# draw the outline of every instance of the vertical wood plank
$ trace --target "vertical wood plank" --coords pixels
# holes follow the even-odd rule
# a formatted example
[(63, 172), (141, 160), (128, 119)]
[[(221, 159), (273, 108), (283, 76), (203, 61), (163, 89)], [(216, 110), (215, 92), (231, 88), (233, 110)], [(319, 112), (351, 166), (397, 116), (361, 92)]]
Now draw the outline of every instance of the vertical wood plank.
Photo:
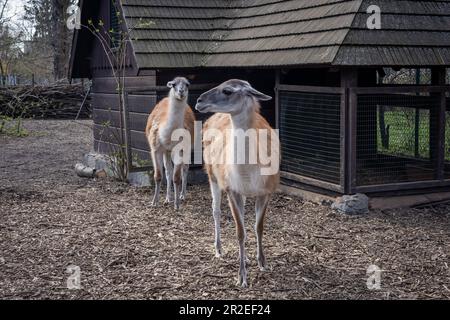
[(347, 141), (346, 136), (347, 138), (346, 130), (347, 132), (348, 114), (347, 103), (348, 95), (348, 91), (346, 87), (342, 87), (341, 93), (340, 118), (340, 185), (344, 193), (348, 193), (348, 189), (346, 175), (347, 171), (346, 169), (347, 163), (346, 159), (347, 149)]
[[(437, 105), (432, 106), (430, 110), (430, 155), (435, 167), (435, 179), (440, 180), (444, 179), (445, 150), (445, 120), (446, 102), (445, 91), (442, 90), (441, 92), (431, 95), (436, 97)], [(437, 67), (431, 69), (431, 81), (432, 85), (445, 85), (446, 68), (441, 67)]]
[(437, 169), (436, 175), (436, 179), (440, 180), (444, 179), (445, 163), (445, 130), (446, 108), (446, 100), (445, 91), (440, 92), (440, 100), (438, 113), (437, 134), (437, 148), (436, 171)]
[(357, 124), (357, 95), (354, 89), (358, 86), (358, 70), (354, 68), (346, 68), (341, 70), (341, 87), (344, 92), (345, 90), (344, 98), (341, 102), (341, 108), (345, 108), (342, 112), (346, 115), (344, 119), (345, 123), (343, 130), (345, 135), (343, 146), (340, 147), (343, 148), (342, 154), (345, 156), (340, 160), (344, 162), (344, 177), (340, 179), (343, 181), (345, 194), (351, 194), (356, 186), (356, 146)]
[(279, 129), (279, 124), (280, 118), (279, 120), (280, 115), (280, 111), (279, 108), (280, 108), (279, 104), (280, 104), (279, 98), (279, 94), (280, 76), (280, 69), (277, 69), (275, 72), (275, 128), (278, 129)]

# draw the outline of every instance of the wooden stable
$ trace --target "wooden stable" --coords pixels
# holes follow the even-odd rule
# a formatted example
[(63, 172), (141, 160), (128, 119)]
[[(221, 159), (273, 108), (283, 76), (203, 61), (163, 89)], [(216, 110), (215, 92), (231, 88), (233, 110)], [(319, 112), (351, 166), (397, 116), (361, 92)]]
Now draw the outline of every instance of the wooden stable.
[[(112, 146), (124, 143), (110, 137), (125, 137), (130, 157), (148, 160), (148, 148), (144, 133), (147, 117), (155, 103), (166, 94), (165, 83), (178, 75), (188, 77), (194, 86), (190, 93), (190, 104), (194, 105), (198, 95), (210, 86), (232, 78), (247, 79), (255, 88), (275, 98), (262, 104), (262, 113), (272, 125), (280, 130), (282, 153), (281, 165), (283, 182), (288, 185), (331, 194), (374, 193), (416, 193), (450, 188), (450, 104), (448, 99), (450, 88), (446, 81), (446, 69), (450, 64), (450, 1), (322, 0), (312, 3), (306, 0), (250, 0), (246, 1), (160, 0), (123, 0), (120, 8), (132, 40), (129, 46), (125, 81), (127, 90), (126, 112), (119, 113), (118, 99), (108, 63), (100, 45), (86, 29), (75, 31), (70, 68), (71, 78), (91, 78), (95, 150), (108, 153)], [(425, 85), (386, 85), (381, 83), (385, 67), (431, 69), (432, 81)], [(101, 20), (112, 25), (110, 0), (81, 1), (82, 23)], [(382, 9), (382, 30), (367, 30), (367, 6), (376, 4)], [(197, 114), (198, 119), (204, 120), (204, 116)]]

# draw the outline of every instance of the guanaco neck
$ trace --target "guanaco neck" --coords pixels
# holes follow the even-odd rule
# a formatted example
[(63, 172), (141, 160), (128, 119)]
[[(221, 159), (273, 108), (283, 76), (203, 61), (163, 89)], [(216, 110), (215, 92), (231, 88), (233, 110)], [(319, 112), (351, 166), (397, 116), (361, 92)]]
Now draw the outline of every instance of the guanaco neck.
[[(227, 155), (235, 158), (227, 159), (227, 161), (233, 161), (230, 163), (235, 163), (236, 157), (244, 156), (245, 163), (248, 163), (249, 151), (249, 143), (245, 143), (245, 150), (239, 150), (234, 137), (239, 135), (243, 132), (236, 132), (236, 130), (243, 130), (245, 135), (246, 131), (255, 127), (256, 115), (259, 105), (254, 101), (245, 101), (241, 112), (237, 114), (230, 114), (232, 127), (230, 134), (230, 142), (227, 146), (233, 151)], [(242, 166), (237, 166), (237, 170), (243, 179), (247, 176), (246, 168)], [(241, 157), (239, 161), (243, 160)], [(239, 164), (245, 164), (243, 163), (236, 163)]]
[(167, 121), (167, 125), (169, 130), (176, 129), (182, 127), (184, 123), (184, 118), (186, 106), (186, 99), (180, 100), (178, 100), (173, 94), (171, 89), (171, 91), (169, 95), (169, 108)]
[(249, 129), (254, 127), (254, 124), (257, 110), (259, 107), (256, 102), (252, 101), (251, 103), (247, 102), (243, 103), (247, 105), (244, 105), (241, 112), (237, 114), (233, 114), (229, 116), (231, 116), (232, 129), (234, 130), (241, 129), (245, 131)]

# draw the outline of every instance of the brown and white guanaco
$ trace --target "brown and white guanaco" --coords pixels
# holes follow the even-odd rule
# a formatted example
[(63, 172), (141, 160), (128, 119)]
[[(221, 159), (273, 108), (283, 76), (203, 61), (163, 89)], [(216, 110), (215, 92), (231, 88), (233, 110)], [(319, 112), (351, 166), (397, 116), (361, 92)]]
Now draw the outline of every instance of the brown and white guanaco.
[[(163, 167), (164, 166), (167, 185), (166, 199), (166, 203), (174, 201), (175, 210), (180, 208), (180, 200), (186, 198), (187, 178), (189, 167), (189, 163), (183, 163), (179, 161), (173, 163), (171, 152), (177, 142), (172, 141), (172, 135), (176, 129), (185, 129), (193, 139), (195, 117), (190, 107), (187, 103), (189, 82), (186, 78), (178, 77), (173, 80), (168, 82), (167, 85), (170, 89), (168, 96), (162, 100), (155, 106), (148, 119), (146, 129), (146, 134), (151, 151), (151, 156), (154, 170), (155, 192), (152, 203), (153, 206), (158, 206)], [(171, 186), (173, 181), (175, 197), (172, 195)]]
[[(279, 137), (259, 112), (260, 106), (259, 101), (266, 101), (272, 98), (253, 88), (247, 81), (239, 80), (229, 80), (203, 94), (198, 98), (196, 109), (200, 112), (214, 112), (215, 114), (208, 119), (203, 128), (203, 135), (205, 167), (209, 180), (212, 196), (212, 206), (215, 223), (215, 244), (216, 256), (220, 256), (222, 252), (220, 237), (220, 204), (223, 190), (227, 194), (229, 204), (236, 226), (239, 249), (240, 266), (238, 276), (238, 284), (244, 287), (248, 286), (247, 279), (245, 244), (246, 234), (244, 224), (244, 209), (246, 197), (255, 197), (257, 252), (258, 265), (261, 270), (266, 270), (266, 261), (262, 244), (264, 218), (271, 195), (275, 192), (279, 184)], [(235, 163), (223, 160), (229, 159), (230, 153), (236, 154), (240, 152), (237, 148), (234, 137), (250, 130), (256, 132), (257, 141), (253, 141), (247, 144), (244, 152), (249, 152), (249, 144), (256, 145), (258, 157), (256, 162)], [(276, 160), (276, 170), (269, 174), (261, 174), (262, 170), (267, 167), (267, 163), (263, 164), (260, 157), (261, 151), (271, 153), (270, 158)], [(229, 132), (225, 139), (212, 139), (206, 137), (208, 130), (216, 130), (216, 132)], [(267, 132), (268, 146), (259, 143), (259, 135), (263, 131)]]

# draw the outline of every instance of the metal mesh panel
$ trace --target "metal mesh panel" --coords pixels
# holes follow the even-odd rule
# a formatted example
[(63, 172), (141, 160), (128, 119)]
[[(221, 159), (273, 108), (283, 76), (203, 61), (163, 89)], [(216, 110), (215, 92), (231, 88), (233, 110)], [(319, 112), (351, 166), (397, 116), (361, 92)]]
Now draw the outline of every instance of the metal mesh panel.
[(322, 94), (280, 91), (280, 136), (282, 156), (281, 167), (283, 171), (337, 184), (340, 184), (340, 94)]
[[(450, 179), (450, 98), (446, 98), (446, 114), (445, 135), (445, 151), (444, 174), (444, 178), (449, 179)], [(449, 93), (448, 91), (447, 94)]]
[(357, 162), (357, 185), (368, 185), (429, 180), (434, 179), (435, 175), (434, 167), (435, 137), (430, 129), (435, 121), (436, 117), (434, 112), (429, 110), (437, 110), (439, 103), (439, 97), (433, 96), (396, 94), (396, 95), (379, 94), (375, 95), (358, 95), (357, 124), (357, 146), (356, 150)]

